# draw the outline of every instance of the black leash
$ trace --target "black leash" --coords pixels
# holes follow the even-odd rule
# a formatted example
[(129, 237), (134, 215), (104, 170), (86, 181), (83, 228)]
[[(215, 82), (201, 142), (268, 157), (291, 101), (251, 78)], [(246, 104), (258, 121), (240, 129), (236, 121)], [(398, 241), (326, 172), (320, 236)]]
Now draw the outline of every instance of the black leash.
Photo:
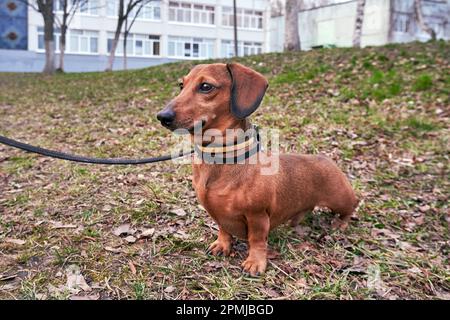
[(145, 164), (165, 161), (182, 157), (192, 154), (194, 150), (184, 153), (180, 150), (175, 156), (169, 155), (162, 156), (150, 158), (135, 159), (113, 158), (96, 158), (80, 156), (70, 154), (56, 151), (34, 146), (11, 139), (0, 135), (0, 143), (29, 152), (35, 153), (46, 156), (70, 161), (77, 162), (97, 164), (114, 165), (132, 165)]

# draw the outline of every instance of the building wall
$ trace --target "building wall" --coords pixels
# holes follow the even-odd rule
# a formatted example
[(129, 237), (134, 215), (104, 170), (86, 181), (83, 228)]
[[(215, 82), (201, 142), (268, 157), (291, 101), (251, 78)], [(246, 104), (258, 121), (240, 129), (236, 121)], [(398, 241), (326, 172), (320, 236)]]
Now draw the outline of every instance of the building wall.
[[(353, 33), (356, 16), (356, 0), (350, 0), (337, 3), (333, 3), (310, 8), (299, 11), (299, 32), (302, 50), (308, 50), (316, 46), (328, 46), (347, 47), (352, 46)], [(376, 45), (381, 45), (387, 43), (387, 36), (389, 17), (389, 0), (366, 0), (365, 15), (363, 25), (361, 41), (361, 46)], [(282, 51), (284, 42), (284, 16), (272, 18), (270, 29), (277, 32), (273, 32), (271, 38), (271, 47), (273, 51)]]
[[(392, 0), (392, 22), (393, 26), (390, 38), (391, 42), (407, 42), (417, 40), (422, 41), (426, 41), (430, 39), (430, 35), (422, 30), (419, 26), (416, 21), (414, 10), (414, 0)], [(433, 0), (422, 1), (422, 12), (425, 20), (434, 30), (438, 39), (450, 39), (450, 0), (445, 1)]]
[[(299, 32), (302, 50), (308, 50), (316, 46), (327, 46), (348, 47), (352, 46), (353, 33), (356, 16), (356, 0), (336, 0), (327, 2), (318, 2), (317, 6), (311, 5), (306, 9), (301, 10), (299, 14)], [(413, 11), (414, 0), (366, 0), (365, 13), (361, 41), (361, 46), (382, 45), (392, 42), (425, 41), (429, 40), (430, 36), (422, 31), (417, 25)], [(450, 0), (423, 0), (423, 12), (425, 20), (432, 25), (437, 32), (437, 38), (450, 39), (450, 27), (449, 23), (450, 11)], [(270, 28), (270, 46), (272, 51), (282, 51), (284, 42), (284, 15), (271, 18)], [(403, 15), (407, 16), (409, 26), (407, 32), (390, 31), (391, 18), (394, 24), (397, 19), (401, 19)], [(304, 2), (305, 5), (313, 3), (309, 3)]]
[(28, 37), (27, 32), (27, 5), (18, 0), (0, 0), (0, 49), (9, 49), (26, 50), (27, 48)]
[[(185, 2), (202, 4), (215, 6), (215, 25), (200, 25), (168, 21), (168, 0), (163, 0), (161, 4), (161, 20), (157, 21), (141, 20), (137, 19), (132, 28), (131, 33), (160, 36), (160, 55), (156, 57), (137, 57), (129, 56), (127, 60), (128, 68), (132, 69), (179, 60), (181, 59), (168, 56), (168, 42), (169, 36), (194, 37), (214, 40), (214, 55), (210, 58), (217, 58), (221, 56), (222, 48), (222, 40), (234, 40), (233, 27), (222, 26), (222, 6), (232, 7), (234, 0), (184, 0)], [(65, 54), (65, 70), (69, 72), (86, 71), (101, 71), (105, 69), (108, 55), (107, 44), (107, 36), (109, 32), (115, 32), (116, 19), (108, 16), (104, 0), (100, 0), (102, 4), (98, 9), (98, 16), (91, 16), (77, 13), (70, 24), (69, 29), (98, 31), (98, 53), (92, 54)], [(45, 58), (42, 50), (38, 50), (38, 28), (43, 26), (42, 16), (31, 8), (28, 8), (28, 39), (27, 43), (28, 51), (17, 54), (11, 51), (0, 49), (0, 71), (38, 72), (42, 70)], [(238, 8), (243, 8), (264, 11), (264, 28), (260, 30), (238, 29), (238, 40), (262, 43), (262, 49), (264, 53), (270, 50), (268, 43), (269, 35), (267, 28), (269, 21), (269, 9), (268, 0), (238, 0)], [(114, 66), (116, 70), (122, 68), (122, 57), (117, 54)]]

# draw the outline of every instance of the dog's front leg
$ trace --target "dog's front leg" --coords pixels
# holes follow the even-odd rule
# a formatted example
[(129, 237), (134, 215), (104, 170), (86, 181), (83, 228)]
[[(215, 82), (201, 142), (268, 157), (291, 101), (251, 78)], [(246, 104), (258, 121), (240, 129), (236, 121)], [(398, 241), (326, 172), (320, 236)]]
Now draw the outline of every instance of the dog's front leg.
[(207, 252), (212, 254), (213, 255), (222, 255), (227, 256), (230, 254), (231, 250), (232, 242), (232, 238), (231, 234), (230, 234), (225, 231), (219, 226), (219, 231), (217, 240), (212, 243), (209, 247), (207, 251)]
[(258, 276), (263, 273), (264, 273), (267, 265), (267, 243), (270, 226), (270, 220), (268, 215), (265, 212), (260, 214), (253, 214), (246, 216), (247, 220), (248, 239), (249, 249), (249, 254), (246, 260), (242, 263), (243, 271), (253, 276)]

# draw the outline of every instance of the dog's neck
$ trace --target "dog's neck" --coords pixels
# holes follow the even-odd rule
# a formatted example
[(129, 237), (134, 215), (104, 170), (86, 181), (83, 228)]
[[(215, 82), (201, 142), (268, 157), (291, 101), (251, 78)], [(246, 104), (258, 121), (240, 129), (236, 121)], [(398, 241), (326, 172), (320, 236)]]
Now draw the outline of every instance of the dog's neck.
[[(232, 143), (237, 141), (242, 138), (242, 132), (246, 132), (248, 130), (252, 128), (252, 126), (248, 119), (241, 120), (237, 120), (232, 123), (225, 128), (221, 129), (211, 128), (219, 131), (221, 135), (221, 141), (227, 141), (228, 143)], [(208, 130), (208, 128), (200, 134), (202, 135), (195, 135), (191, 136), (192, 143), (198, 145), (206, 146), (212, 143), (211, 139), (207, 137), (204, 132)], [(227, 130), (235, 131), (241, 134), (232, 137), (232, 140), (227, 140)]]
[(203, 134), (202, 137), (194, 137), (194, 146), (196, 154), (196, 161), (201, 160), (202, 164), (212, 165), (235, 164), (245, 164), (249, 158), (254, 156), (259, 152), (260, 148), (258, 129), (254, 126), (252, 126), (248, 120), (244, 119), (244, 120), (237, 121), (232, 125), (223, 130), (220, 135), (216, 130), (214, 135)]

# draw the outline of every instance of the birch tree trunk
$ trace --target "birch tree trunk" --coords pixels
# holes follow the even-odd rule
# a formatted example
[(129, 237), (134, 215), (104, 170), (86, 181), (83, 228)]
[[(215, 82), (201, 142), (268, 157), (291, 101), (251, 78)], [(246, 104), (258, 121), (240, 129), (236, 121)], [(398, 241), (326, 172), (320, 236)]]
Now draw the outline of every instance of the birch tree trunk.
[(119, 8), (118, 19), (116, 27), (115, 34), (113, 41), (111, 50), (109, 56), (107, 66), (105, 70), (106, 71), (112, 71), (115, 57), (115, 53), (117, 48), (124, 20), (124, 0), (120, 0), (119, 3)]
[(353, 37), (353, 47), (357, 47), (357, 48), (361, 47), (361, 40), (362, 30), (364, 18), (364, 10), (365, 8), (366, 0), (358, 0), (357, 3), (357, 8), (355, 24), (354, 32)]
[(59, 66), (57, 70), (60, 72), (64, 72), (64, 59), (66, 44), (66, 40), (67, 28), (63, 26), (61, 28), (61, 33), (59, 45), (60, 52), (59, 61)]
[(125, 26), (124, 35), (123, 52), (123, 69), (126, 70), (127, 70), (127, 40), (129, 32), (128, 31), (128, 19), (129, 18), (125, 19)]
[(422, 1), (420, 0), (414, 0), (414, 8), (417, 21), (421, 29), (426, 32), (430, 35), (432, 40), (436, 40), (436, 32), (425, 22), (422, 11)]
[(300, 42), (298, 23), (299, 0), (286, 0), (285, 15), (286, 19), (285, 20), (285, 28), (284, 51), (297, 51), (301, 49)]
[(67, 33), (68, 23), (67, 23), (69, 15), (68, 6), (68, 0), (64, 0), (63, 7), (63, 13), (61, 25), (60, 27), (61, 31), (60, 39), (59, 44), (60, 53), (59, 60), (59, 66), (57, 70), (57, 71), (62, 72), (64, 72), (64, 59), (66, 44), (66, 37)]
[(45, 55), (45, 65), (42, 73), (53, 74), (55, 70), (55, 56), (54, 29), (54, 21), (53, 4), (53, 0), (48, 0), (46, 1), (42, 0), (38, 0), (37, 3), (40, 11), (43, 17), (44, 23), (44, 33)]

